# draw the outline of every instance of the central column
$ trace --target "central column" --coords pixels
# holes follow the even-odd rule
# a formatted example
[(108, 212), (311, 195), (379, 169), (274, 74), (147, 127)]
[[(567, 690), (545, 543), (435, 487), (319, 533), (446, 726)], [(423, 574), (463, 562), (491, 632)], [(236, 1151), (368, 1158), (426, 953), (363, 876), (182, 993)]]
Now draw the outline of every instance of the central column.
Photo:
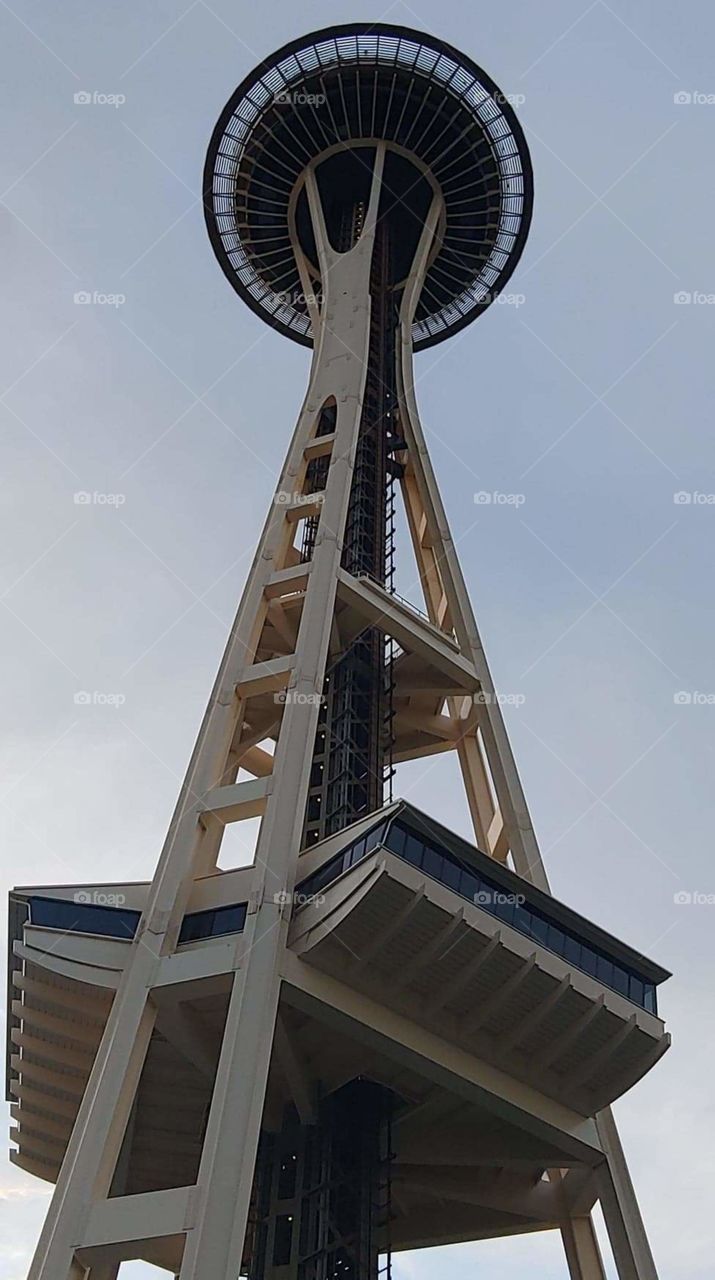
[[(307, 848), (383, 805), (386, 776), (390, 771), (391, 721), (391, 685), (385, 636), (375, 628), (367, 628), (342, 652), (333, 653), (328, 665), (312, 760), (311, 778), (302, 845)], [(366, 575), (381, 585), (392, 585), (392, 485), (401, 468), (392, 456), (400, 442), (396, 433), (396, 331), (398, 320), (395, 304), (392, 229), (381, 197), (382, 216), (378, 220), (368, 283), (371, 305), (368, 366), (341, 560), (341, 567), (355, 576)], [(341, 253), (348, 252), (359, 239), (365, 218), (365, 201), (360, 189), (370, 171), (366, 154), (361, 149), (327, 159), (317, 171), (326, 197), (323, 208), (330, 243)], [(326, 486), (328, 459), (318, 457), (308, 466), (307, 491), (318, 492)], [(319, 519), (306, 521), (301, 557), (310, 560)], [(335, 410), (326, 407), (317, 433), (332, 431)], [(347, 156), (352, 157), (352, 181), (347, 180)]]
[[(325, 494), (316, 535), (303, 541), (303, 554), (311, 565), (297, 640), (292, 684), (285, 705), (274, 758), (273, 779), (256, 850), (254, 890), (242, 940), (242, 963), (235, 975), (202, 1154), (194, 1204), (195, 1223), (187, 1235), (180, 1280), (232, 1280), (239, 1272), (257, 1280), (333, 1280), (377, 1280), (378, 1239), (375, 1192), (383, 1165), (378, 1146), (385, 1131), (381, 1111), (355, 1102), (341, 1110), (333, 1097), (319, 1101), (316, 1125), (298, 1132), (290, 1114), (279, 1133), (269, 1132), (262, 1115), (281, 980), (281, 961), (287, 938), (288, 914), (280, 903), (292, 892), (310, 781), (310, 746), (319, 734), (314, 693), (325, 686), (331, 617), (345, 548), (353, 543), (347, 532), (355, 490), (353, 475), (368, 417), (362, 412), (371, 360), (371, 279), (384, 153), (378, 146), (367, 169), (367, 194), (362, 231), (348, 251), (338, 251), (326, 228), (332, 224), (330, 203), (311, 169), (305, 174), (306, 205), (314, 237), (312, 251), (320, 266), (323, 301), (315, 316), (316, 343), (306, 412), (322, 417), (321, 432), (335, 437), (324, 481)], [(292, 1144), (300, 1167), (301, 1191), (290, 1198), (292, 1212), (285, 1213), (285, 1173), (281, 1156)], [(376, 556), (384, 545), (384, 514), (374, 523)], [(301, 1240), (310, 1242), (311, 1230), (317, 1242), (300, 1257)], [(353, 1169), (353, 1191), (348, 1193), (343, 1171)], [(296, 256), (305, 271), (304, 250), (296, 243)], [(316, 1151), (322, 1162), (315, 1182), (313, 1163)]]
[[(375, 148), (344, 149), (317, 164), (303, 204), (298, 200), (295, 251), (304, 276), (312, 259), (321, 264), (322, 324), (328, 325), (324, 299), (334, 293), (342, 261), (359, 243), (366, 226), (369, 196), (377, 206), (372, 251), (354, 262), (363, 275), (356, 292), (370, 296), (369, 325), (362, 406), (352, 459), (352, 475), (339, 563), (342, 570), (356, 577), (364, 575), (390, 590), (392, 586), (392, 486), (404, 470), (394, 455), (405, 449), (397, 387), (398, 333), (407, 277), (418, 293), (413, 274), (418, 247), (433, 234), (433, 219), (425, 233), (422, 208), (412, 212), (414, 225), (405, 228), (405, 202), (392, 196), (389, 152), (377, 167)], [(358, 1077), (317, 1103), (314, 1123), (304, 1124), (290, 1105), (277, 1132), (262, 1128), (244, 1257), (247, 1276), (257, 1280), (389, 1280), (390, 1162), (391, 1095), (385, 1087)], [(381, 807), (391, 758), (391, 704), (390, 643), (374, 625), (348, 640), (332, 636), (314, 742), (302, 844), (308, 847)], [(305, 493), (320, 493), (329, 485), (331, 465), (328, 455), (308, 463)], [(300, 552), (303, 562), (312, 562), (325, 512), (305, 520)], [(334, 432), (338, 406), (329, 401), (322, 406), (315, 437)], [(411, 167), (400, 175), (402, 186), (432, 198), (421, 175)], [(351, 330), (329, 331), (348, 361), (356, 356)], [(313, 376), (320, 381), (324, 354), (318, 345)], [(376, 203), (375, 168), (382, 169)], [(332, 254), (320, 253), (327, 240)], [(330, 361), (341, 360), (332, 347)]]

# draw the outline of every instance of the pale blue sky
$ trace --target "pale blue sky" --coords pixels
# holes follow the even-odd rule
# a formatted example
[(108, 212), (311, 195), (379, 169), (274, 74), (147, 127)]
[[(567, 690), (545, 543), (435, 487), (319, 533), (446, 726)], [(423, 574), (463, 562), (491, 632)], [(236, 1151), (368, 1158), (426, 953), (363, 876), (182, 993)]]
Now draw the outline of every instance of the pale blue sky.
[[(87, 0), (0, 0), (5, 144), (0, 162), (4, 340), (0, 352), (3, 487), (0, 580), (3, 607), (2, 840), (4, 884), (150, 876), (303, 391), (309, 354), (268, 330), (232, 293), (212, 256), (198, 199), (205, 148), (216, 117), (234, 87), (258, 60), (291, 38), (329, 23), (365, 18), (430, 28), (481, 63), (506, 94), (523, 95), (518, 111), (530, 141), (536, 181), (534, 228), (509, 291), (524, 293), (523, 306), (497, 305), (462, 335), (417, 357), (418, 396), (437, 471), (498, 687), (525, 700), (505, 714), (556, 894), (675, 971), (660, 997), (675, 1046), (648, 1078), (615, 1108), (661, 1274), (671, 1280), (707, 1280), (713, 1257), (712, 942), (715, 906), (674, 904), (677, 891), (715, 893), (712, 853), (715, 705), (692, 695), (714, 693), (713, 503), (674, 501), (674, 494), (715, 494), (713, 430), (715, 306), (706, 300), (675, 304), (675, 293), (714, 295), (712, 157), (715, 95), (715, 10), (701, 0), (675, 6), (662, 0), (513, 0), (509, 5), (467, 0), (382, 5), (328, 0), (243, 6), (226, 0), (98, 5)], [(395, 1265), (396, 1280), (558, 1280), (567, 1274), (558, 1237), (542, 1236), (404, 1257)], [(48, 1200), (44, 1186), (7, 1165), (0, 1177), (0, 1280), (22, 1280)], [(450, 826), (467, 830), (463, 799), (449, 760), (404, 769), (399, 788)], [(475, 506), (479, 490), (524, 494), (522, 506)], [(78, 690), (122, 695), (122, 706), (74, 704)], [(79, 291), (126, 296), (122, 306), (74, 304)], [(77, 490), (123, 496), (123, 505), (73, 503)], [(122, 105), (74, 103), (78, 92), (126, 97)], [(404, 560), (398, 584), (409, 589), (415, 577)]]

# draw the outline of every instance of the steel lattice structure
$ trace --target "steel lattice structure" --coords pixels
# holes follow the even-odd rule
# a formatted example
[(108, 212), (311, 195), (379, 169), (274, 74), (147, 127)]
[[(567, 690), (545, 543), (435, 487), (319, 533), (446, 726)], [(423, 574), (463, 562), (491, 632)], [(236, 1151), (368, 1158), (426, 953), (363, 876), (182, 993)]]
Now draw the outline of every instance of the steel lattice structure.
[[(356, 24), (320, 32), (288, 45), (244, 80), (223, 111), (209, 147), (204, 191), (207, 225), (221, 268), (248, 305), (275, 329), (313, 348), (308, 386), (161, 856), (151, 883), (19, 888), (11, 894), (11, 988), (7, 1078), (18, 1166), (57, 1185), (28, 1280), (116, 1280), (122, 1262), (140, 1257), (186, 1280), (389, 1280), (393, 1251), (551, 1229), (560, 1230), (571, 1280), (606, 1280), (590, 1210), (600, 1200), (620, 1280), (658, 1280), (610, 1106), (654, 1065), (670, 1044), (656, 1004), (664, 969), (553, 898), (426, 445), (414, 393), (413, 353), (458, 331), (492, 302), (518, 264), (531, 217), (531, 168), (523, 133), (507, 100), (480, 69), (445, 43), (405, 28)], [(474, 844), (390, 791), (397, 765), (447, 752), (459, 763), (474, 832)], [(403, 501), (423, 610), (394, 593), (394, 508)], [(228, 868), (219, 860), (226, 827), (257, 816), (261, 823), (252, 865)]]

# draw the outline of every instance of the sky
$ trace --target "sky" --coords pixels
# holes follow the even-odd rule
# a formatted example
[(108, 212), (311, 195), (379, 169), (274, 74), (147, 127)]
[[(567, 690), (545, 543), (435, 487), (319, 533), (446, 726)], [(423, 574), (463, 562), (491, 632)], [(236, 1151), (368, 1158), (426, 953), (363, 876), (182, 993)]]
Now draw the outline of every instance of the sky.
[[(431, 31), (470, 54), (514, 101), (529, 142), (535, 173), (535, 217), (524, 255), (502, 301), (458, 336), (416, 357), (417, 392), (427, 438), (498, 689), (550, 878), (556, 896), (674, 971), (659, 1000), (674, 1043), (664, 1060), (614, 1108), (657, 1263), (668, 1280), (704, 1280), (713, 1273), (713, 1017), (715, 649), (712, 549), (715, 517), (713, 167), (715, 9), (701, 0), (676, 7), (662, 0), (513, 0), (507, 7), (476, 0), (382, 4), (328, 0), (241, 6), (226, 0), (98, 5), (87, 0), (0, 0), (5, 140), (0, 166), (3, 263), (0, 423), (4, 480), (0, 510), (1, 729), (0, 844), (4, 885), (150, 878), (305, 386), (309, 352), (274, 333), (237, 300), (212, 255), (198, 198), (205, 148), (224, 101), (256, 63), (286, 41), (333, 22), (388, 21)], [(551, 1234), (405, 1255), (394, 1264), (394, 1280), (558, 1280), (567, 1274), (559, 1237)], [(48, 1201), (47, 1187), (7, 1164), (0, 1170), (0, 1280), (23, 1280)], [(454, 762), (440, 756), (401, 769), (398, 791), (466, 835), (469, 822)], [(406, 554), (396, 585), (419, 604)], [(160, 1273), (133, 1263), (120, 1277), (141, 1280)]]

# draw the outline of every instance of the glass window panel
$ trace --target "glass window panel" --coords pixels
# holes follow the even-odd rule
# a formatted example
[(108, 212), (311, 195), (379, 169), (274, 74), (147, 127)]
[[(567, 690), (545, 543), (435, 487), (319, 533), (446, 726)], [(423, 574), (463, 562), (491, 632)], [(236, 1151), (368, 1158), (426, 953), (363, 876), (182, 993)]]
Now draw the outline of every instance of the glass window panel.
[(595, 977), (597, 974), (597, 958), (594, 952), (586, 945), (582, 945), (581, 950), (581, 954), (580, 967), (587, 973)]
[(244, 929), (247, 911), (247, 904), (238, 904), (230, 909), (230, 914), (228, 918), (228, 922), (230, 927), (230, 932), (239, 932)]
[(184, 943), (208, 937), (240, 932), (245, 928), (246, 903), (221, 908), (188, 914), (183, 919), (178, 941)]
[(645, 985), (644, 996), (644, 1005), (647, 1011), (655, 1015), (657, 1011), (656, 990), (653, 984), (647, 983)]
[(564, 933), (560, 929), (553, 925), (549, 925), (547, 939), (547, 947), (558, 955), (564, 955), (566, 941)]
[(510, 924), (513, 923), (515, 912), (515, 904), (513, 900), (513, 895), (508, 894), (500, 890), (494, 890), (493, 897), (494, 904), (493, 909), (494, 913), (501, 919)]
[(97, 904), (32, 896), (30, 900), (30, 923), (49, 928), (61, 929), (67, 932), (81, 932), (126, 939), (134, 937), (141, 914), (136, 911)]
[(388, 829), (385, 842), (387, 847), (400, 856), (404, 856), (404, 851), (406, 839), (406, 831), (397, 823), (392, 823)]
[(350, 854), (348, 863), (346, 865), (352, 866), (357, 862), (365, 855), (366, 844), (365, 837), (355, 844), (349, 852)]
[(531, 927), (531, 936), (543, 944), (547, 945), (548, 929), (548, 923), (532, 912)]
[(444, 860), (442, 856), (434, 849), (427, 845), (424, 847), (423, 868), (428, 875), (439, 880), (442, 878), (442, 872)]
[(613, 963), (604, 957), (597, 955), (597, 978), (606, 985), (611, 986), (613, 981)]
[(565, 941), (564, 954), (566, 959), (571, 963), (576, 965), (580, 965), (581, 959), (581, 945), (576, 939), (569, 935), (565, 935)]
[(178, 939), (179, 944), (194, 940), (195, 936), (195, 923), (190, 916), (185, 916), (182, 923)]
[(297, 886), (297, 893), (314, 893), (328, 884), (338, 876), (342, 870), (343, 854), (331, 859), (310, 876), (301, 884)]
[(495, 914), (495, 886), (490, 882), (480, 877), (478, 896), (478, 904), (482, 906), (491, 914)]
[(615, 990), (621, 994), (627, 997), (629, 993), (629, 985), (628, 974), (620, 965), (613, 964), (613, 977), (612, 984)]
[(385, 824), (381, 824), (380, 826), (369, 832), (366, 838), (366, 852), (369, 852), (382, 842), (385, 830)]
[(629, 981), (629, 988), (630, 998), (635, 1002), (642, 1006), (644, 1005), (644, 1001), (645, 995), (643, 982), (632, 974)]
[(532, 937), (532, 915), (524, 905), (518, 904), (515, 908), (513, 922), (515, 927), (523, 933)]
[(420, 867), (422, 863), (424, 848), (422, 841), (412, 834), (408, 834), (406, 840), (404, 854), (405, 859), (414, 865)]
[(472, 902), (475, 902), (480, 886), (480, 882), (474, 873), (467, 871), (462, 871), (460, 875), (459, 890), (460, 894)]
[(459, 892), (461, 872), (458, 866), (445, 857), (443, 860), (442, 877), (444, 883), (454, 891)]

